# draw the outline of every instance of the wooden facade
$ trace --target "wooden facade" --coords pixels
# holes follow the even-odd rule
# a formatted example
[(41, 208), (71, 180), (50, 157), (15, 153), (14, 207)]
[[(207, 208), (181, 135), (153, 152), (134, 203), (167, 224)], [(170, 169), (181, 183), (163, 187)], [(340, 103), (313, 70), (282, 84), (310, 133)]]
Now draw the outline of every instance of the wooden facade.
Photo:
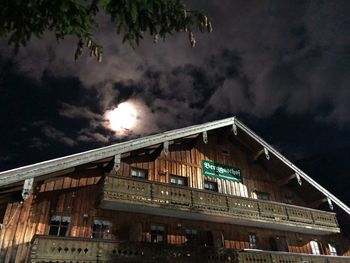
[[(314, 209), (314, 202), (295, 189), (295, 183), (290, 183), (283, 167), (265, 165), (260, 156), (224, 129), (209, 134), (207, 144), (200, 136), (170, 141), (169, 150), (164, 151), (162, 144), (129, 152), (122, 155), (119, 167), (114, 170), (111, 157), (98, 163), (81, 166), (57, 176), (44, 176), (35, 181), (34, 189), (27, 200), (21, 202), (17, 187), (2, 205), (3, 209), (2, 228), (0, 234), (0, 262), (117, 262), (117, 260), (104, 261), (103, 251), (108, 250), (112, 258), (119, 253), (124, 254), (123, 261), (128, 262), (127, 254), (134, 255), (132, 251), (139, 251), (137, 256), (157, 253), (157, 247), (171, 251), (187, 251), (190, 247), (193, 258), (198, 249), (217, 252), (227, 256), (217, 257), (213, 256), (212, 260), (220, 262), (255, 262), (255, 259), (262, 262), (298, 262), (302, 255), (311, 262), (350, 262), (350, 243), (348, 237), (341, 232), (334, 213)], [(202, 160), (210, 160), (225, 165), (240, 168), (243, 175), (243, 183), (203, 176)], [(59, 231), (50, 239), (54, 228), (52, 221), (54, 216), (66, 219), (64, 233)], [(97, 220), (108, 223), (108, 230), (96, 238)], [(205, 181), (214, 182), (216, 186), (215, 192), (204, 189)], [(184, 178), (184, 185), (178, 186), (171, 184), (173, 178)], [(95, 250), (101, 259), (92, 259), (88, 256)], [(136, 178), (132, 171), (137, 171), (146, 178)], [(142, 259), (135, 257), (136, 261), (152, 262), (152, 258)], [(115, 182), (122, 182), (126, 187), (124, 192)], [(315, 244), (317, 244), (316, 254), (325, 255), (311, 257), (315, 252)], [(248, 249), (260, 249), (259, 255)], [(257, 199), (262, 192), (266, 200)], [(336, 253), (339, 257), (325, 257)], [(154, 230), (157, 226), (160, 230), (158, 234)], [(190, 239), (195, 235), (195, 241)]]

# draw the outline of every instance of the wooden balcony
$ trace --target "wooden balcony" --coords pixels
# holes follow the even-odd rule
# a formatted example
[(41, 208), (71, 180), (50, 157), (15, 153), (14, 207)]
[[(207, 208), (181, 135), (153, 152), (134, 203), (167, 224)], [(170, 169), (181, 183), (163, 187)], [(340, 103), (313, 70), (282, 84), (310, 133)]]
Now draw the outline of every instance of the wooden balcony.
[(259, 262), (270, 263), (341, 263), (350, 262), (350, 257), (330, 256), (318, 255), (302, 254), (290, 253), (286, 252), (266, 251), (241, 251), (236, 253), (236, 263), (255, 263)]
[(186, 187), (181, 187), (148, 181), (122, 177), (114, 177), (108, 176), (105, 179), (102, 189), (103, 194), (100, 205), (101, 208), (143, 213), (174, 217), (227, 223), (299, 232), (314, 234), (340, 233), (335, 213), (328, 212), (301, 207), (274, 202), (240, 197)]
[(220, 249), (209, 247), (194, 247), (163, 245), (147, 243), (131, 243), (102, 240), (98, 240), (78, 238), (43, 236), (34, 236), (32, 243), (28, 262), (35, 263), (54, 262), (87, 263), (128, 262), (213, 262), (252, 263), (262, 262), (267, 263), (294, 263), (298, 262), (311, 263), (343, 263), (350, 262), (350, 257), (326, 256), (317, 256), (305, 254), (295, 254), (283, 252), (259, 251), (237, 251), (226, 249)]

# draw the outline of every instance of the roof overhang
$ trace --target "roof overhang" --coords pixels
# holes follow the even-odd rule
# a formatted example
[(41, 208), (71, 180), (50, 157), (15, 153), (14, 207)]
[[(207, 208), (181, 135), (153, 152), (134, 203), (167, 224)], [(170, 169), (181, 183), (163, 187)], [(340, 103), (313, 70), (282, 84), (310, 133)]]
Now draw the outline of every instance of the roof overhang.
[(132, 140), (80, 153), (46, 161), (6, 171), (0, 173), (0, 189), (9, 185), (18, 183), (28, 179), (35, 178), (41, 176), (55, 173), (59, 171), (68, 169), (85, 164), (116, 156), (116, 155), (125, 153), (147, 147), (182, 138), (189, 137), (198, 134), (225, 127), (231, 126), (234, 133), (239, 133), (243, 132), (256, 142), (261, 145), (262, 149), (266, 150), (285, 165), (295, 172), (297, 176), (302, 178), (332, 201), (348, 214), (350, 215), (350, 208), (296, 166), (280, 153), (251, 130), (235, 117), (231, 117), (225, 119), (187, 127), (161, 133)]

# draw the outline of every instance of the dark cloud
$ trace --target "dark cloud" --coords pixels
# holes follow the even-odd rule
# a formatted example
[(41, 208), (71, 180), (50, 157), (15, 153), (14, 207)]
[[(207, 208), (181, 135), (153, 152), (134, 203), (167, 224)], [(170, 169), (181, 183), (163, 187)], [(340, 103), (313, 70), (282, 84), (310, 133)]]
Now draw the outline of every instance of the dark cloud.
[(90, 129), (85, 128), (81, 130), (80, 130), (78, 135), (77, 140), (82, 142), (86, 142), (90, 143), (91, 142), (95, 142), (108, 143), (110, 140), (110, 136), (106, 135), (103, 134), (98, 132), (94, 132), (90, 131)]
[(43, 135), (50, 139), (52, 139), (61, 143), (62, 143), (67, 146), (72, 147), (76, 145), (76, 142), (72, 139), (65, 135), (64, 132), (63, 132), (52, 126), (47, 124), (45, 121), (38, 121), (33, 123), (34, 126), (39, 127)]
[(33, 139), (32, 137), (30, 144), (29, 143), (29, 148), (33, 148), (42, 151), (40, 150), (44, 150), (47, 146), (48, 148), (49, 144), (41, 140), (40, 138), (34, 137)]
[[(190, 49), (186, 33), (177, 34), (166, 41), (156, 44), (147, 36), (136, 50), (121, 44), (121, 37), (116, 35), (110, 24), (102, 19), (102, 25), (96, 36), (104, 46), (104, 61), (100, 64), (86, 54), (78, 62), (74, 62), (73, 55), (77, 40), (71, 37), (58, 44), (50, 33), (41, 40), (34, 39), (14, 58), (5, 44), (1, 45), (2, 59), (0, 109), (3, 115), (12, 114), (12, 118), (7, 117), (9, 130), (2, 128), (1, 133), (10, 140), (16, 137), (25, 138), (22, 143), (38, 150), (48, 149), (54, 141), (76, 151), (103, 145), (129, 138), (229, 116), (236, 115), (252, 123), (262, 125), (258, 120), (262, 119), (268, 123), (275, 123), (276, 115), (280, 121), (287, 119), (298, 120), (305, 125), (304, 117), (322, 129), (333, 127), (340, 131), (349, 130), (350, 118), (350, 81), (349, 22), (350, 4), (346, 1), (236, 1), (224, 0), (220, 1), (190, 1), (191, 6), (207, 10), (213, 21), (215, 31), (211, 34), (196, 33), (198, 46)], [(137, 107), (139, 126), (121, 135), (110, 130), (103, 114), (123, 101), (130, 101)], [(5, 157), (13, 145), (3, 141), (5, 152), (0, 155)], [(32, 129), (31, 123), (45, 120), (45, 125)], [(71, 150), (62, 150), (61, 154), (67, 154)], [(8, 131), (15, 130), (14, 134)]]

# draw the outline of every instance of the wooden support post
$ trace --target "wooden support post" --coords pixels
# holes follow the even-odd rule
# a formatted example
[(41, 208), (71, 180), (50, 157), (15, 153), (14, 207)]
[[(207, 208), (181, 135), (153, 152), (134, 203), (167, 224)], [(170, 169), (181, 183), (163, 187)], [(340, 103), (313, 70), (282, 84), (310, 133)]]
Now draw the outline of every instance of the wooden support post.
[(29, 178), (31, 179), (26, 179), (24, 182), (22, 193), (22, 196), (23, 200), (27, 200), (28, 199), (33, 187), (34, 178)]
[(265, 157), (268, 161), (270, 158), (270, 157), (268, 149), (265, 147), (264, 146), (264, 151)]
[(295, 178), (296, 178), (296, 174), (293, 174), (285, 178), (280, 179), (277, 183), (279, 186), (283, 186), (288, 184), (289, 182)]
[(299, 185), (302, 185), (301, 179), (299, 174), (297, 173), (295, 173), (285, 178), (280, 179), (277, 183), (279, 186), (287, 185), (291, 180), (296, 179), (297, 179)]
[(121, 156), (122, 155), (118, 154), (114, 156), (114, 169), (116, 172), (120, 169), (121, 165)]
[(298, 183), (301, 187), (302, 184), (302, 181), (300, 176), (299, 173), (295, 173)]
[(207, 131), (204, 131), (202, 134), (203, 138), (203, 141), (206, 145), (208, 142), (208, 138)]
[(169, 141), (165, 141), (163, 144), (163, 150), (165, 155), (167, 155), (169, 152)]
[(254, 155), (253, 160), (256, 161), (259, 159), (262, 154), (264, 154), (266, 159), (269, 160), (270, 158), (269, 152), (267, 148), (265, 147), (259, 151)]
[(329, 208), (332, 210), (334, 210), (333, 204), (330, 198), (328, 197), (327, 196), (328, 205), (329, 203)]
[(232, 130), (235, 136), (236, 135), (237, 137), (238, 133), (237, 126), (234, 122), (232, 125)]
[(256, 153), (253, 158), (254, 162), (255, 160), (256, 162), (263, 153), (263, 149), (262, 149)]

